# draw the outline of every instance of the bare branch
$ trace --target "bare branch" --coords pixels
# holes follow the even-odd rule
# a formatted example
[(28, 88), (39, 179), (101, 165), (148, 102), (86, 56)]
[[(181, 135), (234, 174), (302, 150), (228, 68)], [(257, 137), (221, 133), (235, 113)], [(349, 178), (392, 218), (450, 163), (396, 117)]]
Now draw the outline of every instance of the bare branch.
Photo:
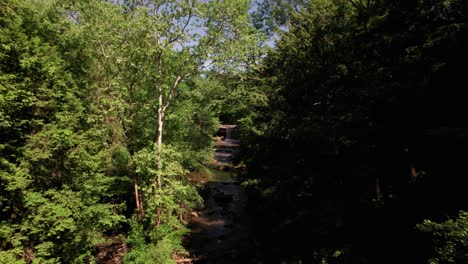
[(101, 51), (104, 57), (107, 59), (108, 57), (106, 54), (104, 47), (104, 46), (101, 41), (102, 40), (98, 39), (97, 40), (100, 46)]
[(155, 1), (153, 4), (153, 9), (152, 7), (153, 15), (156, 16), (157, 16), (160, 8), (160, 6), (158, 2), (159, 1)]
[(166, 111), (170, 104), (177, 90), (179, 85), (182, 80), (191, 76), (192, 74), (193, 73), (189, 73), (184, 75), (182, 74), (184, 67), (183, 69), (183, 65), (182, 64), (179, 68), (179, 73), (174, 82), (172, 86), (169, 94), (164, 105), (161, 110), (161, 112), (163, 115), (164, 116)]
[(191, 4), (189, 11), (189, 14), (186, 22), (182, 28), (181, 32), (172, 38), (167, 42), (172, 43), (178, 40), (183, 34), (190, 22), (193, 16), (192, 10), (194, 6), (194, 1), (192, 1)]
[(179, 74), (174, 82), (173, 86), (171, 88), (170, 93), (167, 99), (166, 98), (166, 102), (161, 111), (161, 112), (163, 115), (164, 116), (168, 106), (169, 106), (177, 89), (180, 82), (180, 81), (184, 78), (180, 75)]

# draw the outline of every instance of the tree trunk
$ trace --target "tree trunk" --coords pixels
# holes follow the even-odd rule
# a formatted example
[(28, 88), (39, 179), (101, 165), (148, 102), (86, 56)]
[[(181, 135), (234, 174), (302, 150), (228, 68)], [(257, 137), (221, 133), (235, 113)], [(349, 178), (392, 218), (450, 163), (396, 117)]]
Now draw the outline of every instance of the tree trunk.
[[(162, 104), (162, 92), (161, 89), (159, 95), (158, 118), (157, 141), (157, 148), (156, 159), (157, 177), (156, 181), (158, 195), (162, 195), (161, 172), (162, 174), (162, 140), (163, 124), (164, 112)], [(159, 205), (156, 209), (156, 225), (157, 229), (160, 225), (161, 221), (161, 209)]]
[[(163, 124), (163, 120), (164, 114), (162, 110), (162, 106), (160, 106), (158, 110), (158, 120), (157, 141), (156, 167), (158, 172), (157, 175), (157, 189), (160, 191), (162, 189), (161, 180), (161, 172), (162, 166), (161, 168), (162, 162), (162, 140)], [(159, 99), (160, 103), (162, 100), (162, 96), (160, 93)]]
[(136, 172), (136, 163), (134, 157), (133, 153), (131, 158), (132, 160), (132, 169), (133, 179), (134, 191), (136, 206), (137, 214), (138, 218), (140, 221), (142, 220), (144, 216), (144, 212), (142, 199), (140, 194), (139, 193), (138, 184), (139, 186), (139, 178), (137, 173)]
[[(178, 75), (176, 79), (173, 84), (165, 103), (163, 105), (163, 92), (161, 83), (158, 89), (159, 94), (158, 95), (158, 123), (156, 145), (156, 162), (155, 160), (157, 172), (156, 184), (158, 195), (162, 195), (162, 182), (161, 178), (162, 170), (162, 139), (164, 119), (165, 114), (173, 98), (179, 84), (182, 79), (182, 75)], [(161, 217), (161, 209), (159, 205), (156, 209), (156, 227), (160, 227)], [(162, 66), (159, 58), (158, 68)], [(180, 71), (183, 69), (181, 67)]]
[(376, 198), (379, 202), (381, 200), (383, 196), (382, 197), (380, 182), (378, 177), (376, 177), (375, 186), (375, 192)]
[(139, 179), (138, 175), (136, 171), (136, 166), (134, 144), (136, 142), (133, 142), (134, 138), (133, 131), (134, 133), (134, 117), (135, 113), (133, 111), (133, 99), (132, 94), (133, 88), (132, 90), (133, 84), (130, 87), (129, 105), (130, 105), (129, 111), (130, 127), (130, 132), (129, 139), (130, 137), (131, 155), (131, 172), (133, 180), (134, 193), (137, 213), (138, 219), (141, 221), (144, 217), (144, 211), (142, 198), (139, 192)]
[(415, 182), (417, 179), (417, 172), (415, 167), (411, 161), (409, 165), (410, 167), (410, 178), (411, 182)]

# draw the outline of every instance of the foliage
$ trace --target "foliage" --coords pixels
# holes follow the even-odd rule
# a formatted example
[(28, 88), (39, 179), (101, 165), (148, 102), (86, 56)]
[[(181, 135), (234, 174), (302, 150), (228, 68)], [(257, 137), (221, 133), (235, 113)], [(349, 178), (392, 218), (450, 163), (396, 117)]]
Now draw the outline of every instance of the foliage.
[(150, 244), (146, 243), (141, 235), (144, 232), (142, 227), (138, 225), (137, 221), (133, 221), (132, 230), (129, 236), (128, 242), (132, 247), (132, 251), (127, 254), (124, 259), (124, 263), (135, 263), (139, 264), (152, 263), (156, 264), (163, 263), (176, 263), (172, 258), (173, 253), (176, 249), (171, 243), (168, 239), (164, 239), (156, 244)]
[[(462, 115), (467, 109), (463, 101), (468, 98), (464, 85), (467, 79), (461, 70), (466, 58), (467, 8), (463, 1), (342, 1), (315, 0), (311, 1), (264, 1), (271, 5), (259, 6), (257, 17), (272, 15), (266, 24), (258, 23), (258, 28), (268, 31), (277, 24), (281, 26), (272, 32), (279, 37), (275, 47), (265, 58), (259, 81), (252, 83), (267, 96), (267, 104), (256, 109), (251, 122), (260, 131), (247, 134), (252, 137), (247, 145), (249, 175), (245, 184), (251, 192), (251, 210), (258, 218), (257, 230), (268, 253), (275, 254), (267, 248), (282, 248), (285, 255), (295, 255), (302, 259), (312, 258), (310, 249), (296, 242), (306, 240), (315, 248), (344, 248), (347, 253), (343, 261), (387, 263), (400, 261), (403, 256), (408, 262), (421, 262), (426, 256), (427, 249), (418, 234), (407, 231), (421, 219), (462, 209), (466, 206), (457, 195), (464, 193), (462, 187), (463, 161), (455, 153), (467, 146), (466, 127)], [(281, 237), (282, 245), (275, 243), (276, 237)]]
[(221, 97), (222, 88), (215, 83), (205, 78), (198, 78), (193, 80), (193, 83), (181, 89), (178, 95), (179, 100), (175, 101), (172, 109), (168, 114), (166, 118), (167, 122), (167, 131), (166, 140), (172, 144), (181, 154), (179, 162), (186, 168), (192, 170), (198, 170), (213, 158), (213, 143), (212, 136), (217, 130), (219, 123), (217, 116), (217, 112), (213, 108), (217, 97)]
[(424, 220), (424, 222), (417, 225), (417, 227), (420, 231), (431, 234), (434, 244), (435, 257), (431, 258), (428, 263), (463, 263), (467, 261), (468, 257), (467, 249), (468, 247), (468, 212), (460, 211), (458, 216), (454, 219), (450, 219), (442, 223), (436, 223), (429, 220)]
[[(248, 24), (249, 1), (162, 1), (158, 2), (110, 1), (23, 1), (9, 0), (0, 2), (0, 130), (0, 262), (55, 263), (81, 263), (93, 260), (98, 245), (107, 242), (106, 237), (125, 234), (130, 221), (129, 242), (132, 251), (126, 260), (138, 262), (170, 263), (174, 251), (183, 251), (180, 238), (188, 232), (184, 219), (192, 207), (201, 206), (202, 200), (186, 177), (188, 170), (199, 169), (210, 162), (213, 154), (212, 137), (219, 123), (207, 93), (216, 93), (217, 85), (207, 89), (198, 83), (208, 80), (205, 70), (238, 73), (243, 71), (250, 55), (256, 52), (254, 43), (262, 36)], [(155, 143), (158, 127), (158, 110), (163, 108), (166, 122), (162, 166), (157, 167), (157, 150)], [(133, 221), (135, 204), (139, 204), (136, 214), (145, 216)], [(157, 189), (155, 178), (162, 176), (162, 188)], [(199, 25), (205, 25), (205, 31), (194, 31)]]
[(172, 259), (172, 253), (177, 249), (166, 239), (161, 240), (158, 244), (147, 243), (144, 228), (136, 219), (131, 219), (130, 224), (131, 229), (127, 238), (127, 242), (133, 249), (126, 255), (124, 259), (124, 263), (175, 263)]
[[(249, 169), (244, 184), (256, 204), (248, 205), (257, 218), (254, 229), (261, 236), (264, 250), (274, 250), (270, 257), (313, 262), (396, 262), (403, 256), (410, 262), (421, 262), (427, 251), (417, 234), (407, 231), (422, 219), (436, 219), (464, 209), (462, 176), (464, 156), (454, 154), (468, 147), (465, 117), (468, 77), (463, 66), (468, 58), (466, 47), (468, 42), (467, 7), (464, 0), (355, 1), (343, 0), (284, 1), (280, 0), (255, 1), (253, 9), (249, 0), (221, 1), (172, 0), (156, 1), (112, 1), (4, 0), (0, 7), (0, 263), (74, 263), (93, 262), (100, 244), (117, 235), (125, 235), (130, 251), (124, 261), (139, 263), (171, 263), (174, 251), (183, 252), (181, 239), (189, 230), (185, 222), (191, 209), (202, 205), (202, 199), (187, 177), (189, 171), (204, 170), (213, 158), (213, 136), (221, 122), (236, 123)], [(466, 261), (466, 215), (463, 210), (458, 218), (440, 224), (427, 220), (417, 228), (433, 235), (436, 246), (433, 262)], [(276, 250), (282, 242), (286, 250)]]

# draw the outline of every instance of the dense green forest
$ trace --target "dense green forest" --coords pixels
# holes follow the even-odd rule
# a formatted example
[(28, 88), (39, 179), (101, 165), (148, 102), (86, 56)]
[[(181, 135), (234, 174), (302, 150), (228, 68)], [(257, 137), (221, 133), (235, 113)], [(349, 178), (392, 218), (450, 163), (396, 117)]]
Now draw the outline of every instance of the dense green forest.
[[(121, 0), (1, 0), (0, 5), (0, 263), (177, 263), (179, 258), (191, 258), (182, 241), (189, 232), (192, 209), (202, 207), (201, 187), (191, 181), (191, 174), (209, 172), (213, 156), (214, 137), (221, 123), (236, 124), (242, 148), (240, 164), (247, 168), (238, 174), (248, 195), (247, 211), (252, 218), (251, 237), (255, 242), (256, 260), (262, 259), (264, 263), (468, 263), (468, 198), (464, 183), (468, 129), (468, 76), (465, 65), (468, 60), (468, 3), (463, 0), (224, 0)], [(99, 253), (117, 244), (121, 251), (116, 262), (103, 262)]]

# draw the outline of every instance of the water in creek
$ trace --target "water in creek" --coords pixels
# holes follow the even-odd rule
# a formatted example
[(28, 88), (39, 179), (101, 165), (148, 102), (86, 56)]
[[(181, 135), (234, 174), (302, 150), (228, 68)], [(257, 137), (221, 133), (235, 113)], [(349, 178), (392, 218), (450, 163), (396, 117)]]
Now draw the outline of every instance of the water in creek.
[(232, 163), (238, 155), (239, 141), (232, 138), (232, 130), (235, 126), (224, 125), (220, 128), (225, 130), (224, 137), (219, 137), (216, 142), (214, 168), (209, 176), (197, 180), (202, 186), (202, 195), (205, 201), (205, 207), (200, 210), (192, 212), (192, 218), (190, 222), (191, 234), (187, 237), (186, 246), (191, 254), (193, 262), (199, 264), (203, 263), (207, 264), (216, 263), (222, 264), (247, 263), (256, 263), (253, 251), (253, 243), (252, 239), (249, 235), (249, 218), (245, 211), (246, 200), (247, 198), (245, 191), (236, 180), (235, 176), (237, 171), (234, 167)]

